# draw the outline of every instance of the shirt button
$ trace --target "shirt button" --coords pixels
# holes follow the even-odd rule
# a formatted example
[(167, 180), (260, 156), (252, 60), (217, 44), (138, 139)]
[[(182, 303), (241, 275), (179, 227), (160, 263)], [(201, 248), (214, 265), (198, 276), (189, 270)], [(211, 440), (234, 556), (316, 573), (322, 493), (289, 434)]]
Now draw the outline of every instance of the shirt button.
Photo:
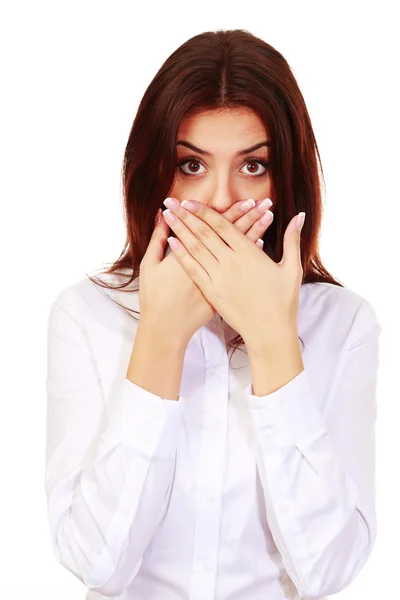
[(280, 506), (280, 508), (281, 512), (285, 513), (289, 512), (290, 508), (290, 506), (286, 503), (285, 503)]
[(213, 569), (212, 565), (207, 563), (203, 565), (203, 570), (206, 572), (211, 572)]
[(210, 494), (207, 498), (207, 500), (210, 504), (211, 503), (215, 502), (216, 498), (215, 496), (211, 495)]

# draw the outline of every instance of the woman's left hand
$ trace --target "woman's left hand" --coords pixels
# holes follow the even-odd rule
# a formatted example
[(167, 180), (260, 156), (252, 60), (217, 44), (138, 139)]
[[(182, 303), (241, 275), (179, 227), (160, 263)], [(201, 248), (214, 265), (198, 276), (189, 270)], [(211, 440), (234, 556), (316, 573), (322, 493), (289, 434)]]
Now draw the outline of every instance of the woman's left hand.
[[(242, 336), (245, 344), (267, 347), (282, 339), (282, 334), (297, 337), (297, 319), (300, 289), (303, 275), (300, 247), (300, 231), (296, 227), (297, 214), (289, 223), (284, 235), (284, 248), (282, 260), (276, 263), (223, 216), (204, 204), (191, 200), (185, 201), (178, 208), (169, 210), (177, 218), (172, 222), (166, 219), (168, 224), (175, 234), (178, 248), (171, 248), (186, 272), (225, 321)], [(189, 210), (192, 205), (194, 210)]]

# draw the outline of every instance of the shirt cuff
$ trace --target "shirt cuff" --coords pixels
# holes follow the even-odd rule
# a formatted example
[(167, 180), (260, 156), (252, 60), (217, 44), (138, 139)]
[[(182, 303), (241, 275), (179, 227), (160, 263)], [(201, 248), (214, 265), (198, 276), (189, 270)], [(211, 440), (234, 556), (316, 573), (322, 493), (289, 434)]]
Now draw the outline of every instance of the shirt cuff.
[[(141, 452), (148, 459), (153, 458), (157, 450), (157, 457), (166, 458), (175, 453), (174, 434), (179, 421), (181, 421), (184, 402), (183, 396), (179, 396), (179, 400), (172, 400), (164, 399), (157, 395), (144, 389), (125, 378), (121, 391), (116, 398), (111, 400), (109, 408), (109, 423), (104, 437), (106, 442), (111, 445), (123, 444)], [(171, 442), (159, 445), (161, 436)]]
[(297, 376), (276, 391), (264, 396), (257, 396), (253, 394), (252, 382), (245, 389), (249, 406), (254, 424), (262, 437), (267, 441), (280, 447), (284, 445), (291, 446), (295, 444), (300, 448), (308, 445), (327, 433), (321, 412), (315, 400), (309, 381), (307, 370), (305, 368)]

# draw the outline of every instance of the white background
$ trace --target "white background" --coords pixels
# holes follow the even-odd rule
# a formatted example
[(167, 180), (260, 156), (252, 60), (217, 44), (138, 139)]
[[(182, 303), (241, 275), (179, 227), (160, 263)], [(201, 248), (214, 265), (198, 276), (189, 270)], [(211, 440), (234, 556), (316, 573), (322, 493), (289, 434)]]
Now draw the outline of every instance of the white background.
[(399, 392), (395, 381), (400, 367), (398, 297), (400, 220), (399, 201), (399, 41), (396, 2), (311, 2), (257, 1), (233, 4), (229, 2), (129, 2), (115, 1), (22, 2), (8, 0), (0, 7), (1, 95), (1, 225), (2, 287), (1, 335), (3, 350), (1, 377), (2, 388), (0, 430), (2, 484), (0, 519), (1, 543), (1, 596), (8, 600), (83, 600), (86, 588), (52, 557), (46, 514), (44, 472), (46, 405), (46, 327), (50, 304), (61, 289), (118, 257), (125, 241), (120, 175), (124, 149), (137, 107), (146, 88), (165, 59), (185, 40), (206, 30), (243, 28), (265, 40), (284, 55), (294, 72), (307, 105), (321, 155), (327, 187), (321, 249), (324, 264), (333, 275), (374, 304), (382, 326), (377, 435), (377, 486), (378, 538), (372, 556), (355, 582), (334, 598), (357, 600), (390, 600), (398, 595), (399, 483)]

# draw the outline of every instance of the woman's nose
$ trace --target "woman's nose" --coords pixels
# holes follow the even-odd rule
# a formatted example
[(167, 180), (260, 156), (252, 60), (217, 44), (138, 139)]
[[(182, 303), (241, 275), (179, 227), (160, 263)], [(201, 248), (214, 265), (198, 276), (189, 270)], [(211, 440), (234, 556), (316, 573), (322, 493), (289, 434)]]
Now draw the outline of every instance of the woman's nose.
[(207, 201), (207, 205), (214, 209), (217, 212), (221, 214), (227, 210), (236, 202), (240, 199), (239, 197), (235, 198), (230, 194), (226, 194), (224, 195), (213, 196)]

